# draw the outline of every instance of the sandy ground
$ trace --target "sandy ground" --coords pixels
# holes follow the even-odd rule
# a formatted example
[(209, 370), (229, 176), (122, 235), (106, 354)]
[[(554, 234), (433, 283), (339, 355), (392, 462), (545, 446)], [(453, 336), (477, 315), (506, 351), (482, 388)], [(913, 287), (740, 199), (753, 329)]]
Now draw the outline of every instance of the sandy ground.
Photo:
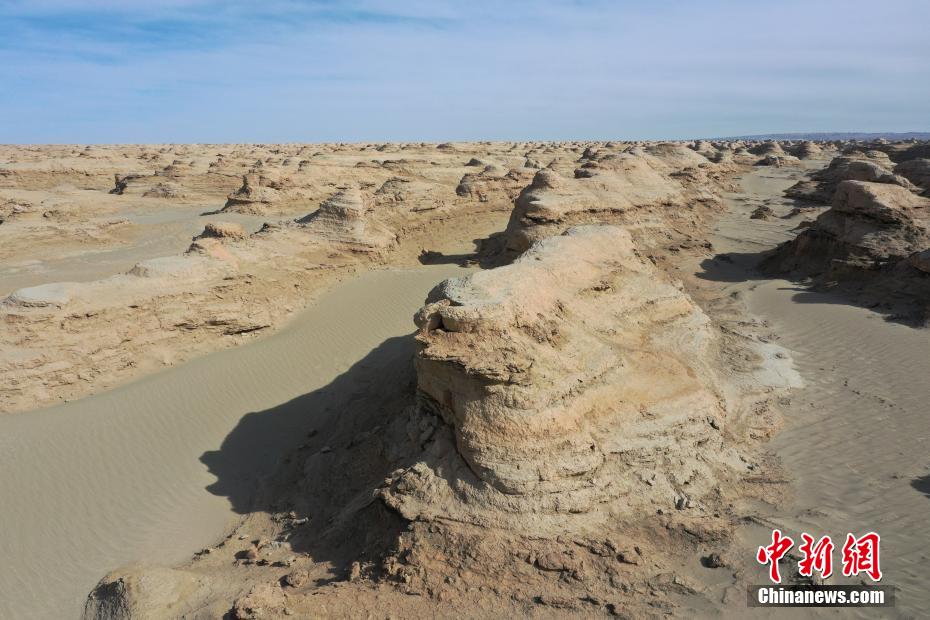
[[(8, 560), (0, 564), (0, 616), (4, 618), (70, 618), (79, 616), (86, 596), (103, 574), (114, 567), (144, 559), (174, 565), (225, 533), (246, 507), (234, 500), (252, 495), (255, 481), (272, 470), (280, 457), (306, 440), (293, 429), (306, 427), (306, 416), (323, 415), (330, 400), (314, 399), (312, 412), (299, 405), (275, 409), (275, 420), (259, 419), (256, 414), (326, 386), (361, 359), (385, 367), (409, 364), (413, 342), (395, 338), (413, 331), (411, 317), (435, 282), (466, 271), (446, 264), (409, 270), (374, 272), (337, 286), (281, 332), (242, 347), (215, 353), (106, 393), (48, 409), (0, 417), (0, 498), (0, 554)], [(231, 446), (223, 441), (250, 412), (255, 420), (247, 441)], [(331, 403), (342, 396), (334, 392)]]
[[(212, 221), (229, 221), (239, 223), (249, 233), (257, 231), (266, 218), (244, 214), (232, 214), (201, 216), (203, 209), (189, 206), (178, 208), (167, 208), (159, 201), (151, 200), (157, 203), (146, 209), (126, 209), (120, 212), (120, 219), (130, 223), (115, 237), (97, 244), (87, 241), (75, 243), (62, 242), (50, 245), (40, 257), (33, 252), (4, 256), (0, 266), (0, 295), (5, 295), (19, 288), (60, 281), (86, 282), (127, 271), (140, 261), (163, 256), (182, 253), (190, 244), (190, 239), (201, 232), (206, 223)], [(15, 222), (7, 226), (12, 230), (3, 231), (11, 236), (21, 234), (16, 228), (28, 228)]]
[[(742, 296), (751, 312), (761, 318), (789, 351), (807, 386), (794, 392), (784, 413), (784, 427), (771, 444), (793, 484), (788, 504), (760, 509), (760, 517), (797, 538), (801, 531), (843, 539), (848, 531), (858, 534), (876, 530), (882, 537), (882, 563), (885, 576), (882, 582), (899, 587), (895, 610), (843, 610), (842, 617), (920, 617), (930, 605), (925, 568), (930, 557), (930, 490), (925, 445), (930, 435), (930, 383), (917, 379), (930, 376), (930, 333), (885, 320), (880, 315), (827, 294), (810, 292), (800, 285), (781, 279), (762, 279), (751, 270), (760, 253), (792, 236), (791, 228), (820, 211), (781, 220), (795, 206), (780, 193), (795, 181), (798, 170), (765, 168), (740, 179), (745, 194), (729, 197), (730, 213), (720, 221), (713, 239), (717, 252), (731, 256), (732, 264), (716, 260), (702, 275), (724, 283), (723, 293)], [(770, 529), (760, 527), (741, 532), (748, 555), (770, 535)], [(766, 221), (750, 220), (748, 214), (762, 202), (772, 207), (776, 217)], [(795, 610), (792, 616), (814, 613), (810, 610)], [(836, 617), (837, 609), (822, 613)]]
[[(335, 286), (278, 332), (233, 349), (216, 352), (103, 393), (46, 409), (0, 417), (0, 552), (8, 560), (0, 565), (0, 618), (65, 618), (79, 615), (84, 598), (104, 572), (134, 562), (177, 566), (202, 547), (214, 544), (253, 508), (250, 502), (257, 482), (306, 441), (307, 416), (321, 416), (407, 377), (413, 345), (411, 317), (434, 283), (464, 270), (450, 265), (367, 272)], [(930, 333), (883, 320), (879, 315), (788, 281), (761, 278), (754, 269), (762, 253), (793, 235), (792, 229), (819, 210), (788, 216), (794, 204), (780, 196), (806, 170), (827, 164), (811, 160), (802, 168), (759, 168), (741, 177), (742, 192), (728, 196), (728, 209), (711, 237), (716, 255), (692, 269), (709, 298), (736, 300), (741, 320), (759, 323), (772, 340), (789, 349), (807, 387), (795, 390), (783, 409), (784, 427), (769, 446), (783, 460), (784, 479), (771, 479), (771, 502), (746, 501), (756, 523), (737, 530), (737, 549), (751, 582), (763, 583), (764, 571), (752, 558), (775, 525), (797, 537), (800, 531), (841, 538), (848, 532), (878, 531), (883, 538), (884, 583), (899, 587), (897, 609), (862, 617), (916, 617), (930, 604), (922, 569), (930, 553), (927, 512), (930, 495), (930, 464), (918, 455), (930, 432), (927, 420), (930, 386), (914, 379), (930, 376)], [(143, 227), (129, 228), (69, 256), (67, 247), (34, 263), (24, 258), (0, 261), (0, 294), (19, 286), (59, 279), (89, 279), (123, 269), (140, 259), (179, 251), (204, 220), (199, 210), (186, 207), (159, 214), (134, 213)], [(698, 555), (688, 559), (694, 582), (725, 594), (718, 606), (684, 604), (678, 612), (746, 617), (745, 593), (724, 583), (732, 573), (702, 569)], [(478, 216), (488, 231), (501, 230), (504, 216)], [(763, 204), (776, 212), (769, 220), (750, 219), (748, 214)], [(467, 239), (462, 247), (442, 247), (447, 252), (471, 252)], [(251, 231), (258, 223), (243, 215), (239, 221)]]

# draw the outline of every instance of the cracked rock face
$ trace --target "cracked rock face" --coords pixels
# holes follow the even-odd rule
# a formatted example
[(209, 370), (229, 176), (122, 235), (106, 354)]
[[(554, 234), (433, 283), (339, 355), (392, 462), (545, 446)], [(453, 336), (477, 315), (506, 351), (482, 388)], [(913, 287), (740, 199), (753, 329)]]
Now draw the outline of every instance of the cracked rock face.
[(383, 496), (407, 518), (436, 517), (544, 531), (566, 527), (566, 515), (628, 513), (692, 501), (709, 492), (737, 460), (717, 432), (725, 415), (724, 397), (712, 367), (717, 341), (707, 318), (688, 296), (662, 277), (652, 264), (638, 256), (628, 231), (613, 226), (587, 226), (538, 242), (512, 265), (441, 283), (417, 315), (419, 351), (416, 361), (419, 391), (426, 409), (440, 415), (451, 434), (438, 433), (425, 451), (430, 458), (399, 475)]

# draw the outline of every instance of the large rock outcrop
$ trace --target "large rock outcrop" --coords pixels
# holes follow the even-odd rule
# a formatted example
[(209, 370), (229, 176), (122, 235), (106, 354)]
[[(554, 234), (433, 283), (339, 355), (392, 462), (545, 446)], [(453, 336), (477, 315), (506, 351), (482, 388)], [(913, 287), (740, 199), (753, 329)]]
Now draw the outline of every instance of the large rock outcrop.
[(834, 282), (864, 286), (863, 292), (870, 292), (888, 302), (894, 298), (916, 306), (913, 310), (918, 320), (924, 320), (930, 305), (930, 276), (927, 269), (926, 257), (930, 242), (930, 199), (921, 197), (896, 184), (843, 181), (837, 188), (831, 208), (820, 215), (814, 223), (795, 238), (779, 247), (763, 264), (767, 270), (815, 277), (819, 283)]
[(645, 148), (636, 147), (626, 152), (593, 152), (582, 158), (571, 179), (550, 168), (538, 171), (530, 184), (518, 196), (503, 238), (504, 251), (512, 255), (522, 253), (535, 241), (560, 234), (571, 226), (590, 224), (618, 224), (626, 226), (644, 250), (666, 245), (686, 237), (700, 225), (701, 219), (720, 205), (716, 191), (720, 179), (717, 166), (686, 146), (661, 144)]
[(426, 452), (428, 458), (397, 476), (382, 497), (406, 518), (444, 518), (549, 535), (574, 527), (592, 527), (609, 515), (654, 513), (656, 509), (693, 506), (742, 466), (735, 452), (725, 444), (726, 397), (714, 369), (715, 333), (703, 312), (648, 261), (639, 256), (627, 231), (613, 226), (572, 227), (566, 234), (537, 242), (512, 265), (446, 281), (433, 290), (417, 317), (420, 348), (417, 358), (418, 387), (425, 409), (436, 412), (448, 424), (449, 436), (438, 435)]
[(894, 173), (903, 177), (922, 190), (923, 195), (930, 196), (930, 159), (926, 158), (918, 158), (910, 160), (904, 161), (895, 166)]
[(508, 201), (512, 201), (529, 179), (531, 171), (524, 168), (506, 170), (494, 165), (487, 165), (478, 173), (465, 173), (456, 188), (456, 196), (476, 199), (481, 202), (487, 202), (495, 197)]
[(279, 191), (270, 180), (260, 174), (244, 174), (241, 187), (235, 192), (228, 195), (223, 211), (261, 215), (267, 213), (268, 206), (280, 200)]
[(358, 188), (349, 188), (340, 191), (321, 203), (318, 210), (297, 222), (316, 237), (326, 242), (363, 250), (373, 250), (385, 248), (394, 243), (396, 236), (373, 216), (373, 208), (368, 199)]
[(930, 246), (930, 200), (920, 197), (898, 185), (855, 181), (845, 181), (839, 184), (830, 209), (819, 216), (813, 225), (778, 250), (777, 259), (783, 269), (802, 270), (808, 273), (833, 272), (841, 267), (862, 270), (871, 270), (884, 268)]
[(915, 190), (914, 186), (908, 179), (893, 172), (883, 165), (883, 158), (859, 154), (836, 157), (832, 160), (829, 166), (810, 175), (810, 179), (800, 181), (785, 191), (786, 196), (810, 202), (830, 204), (839, 185), (844, 181), (860, 181), (898, 185), (909, 190)]
[(801, 160), (811, 159), (816, 159), (823, 156), (824, 150), (820, 145), (812, 141), (803, 141), (789, 148), (790, 153)]

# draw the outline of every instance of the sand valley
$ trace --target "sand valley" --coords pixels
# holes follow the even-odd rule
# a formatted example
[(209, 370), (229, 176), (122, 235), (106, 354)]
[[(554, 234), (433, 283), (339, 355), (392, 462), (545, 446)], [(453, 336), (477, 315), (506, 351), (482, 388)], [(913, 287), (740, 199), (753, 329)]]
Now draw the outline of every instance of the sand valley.
[[(668, 141), (0, 146), (0, 613), (0, 617), (116, 619), (339, 617), (777, 617), (771, 610), (746, 608), (746, 587), (766, 579), (755, 552), (775, 527), (792, 534), (880, 531), (887, 582), (897, 587), (896, 605), (885, 617), (917, 618), (930, 604), (924, 568), (930, 555), (930, 462), (924, 460), (930, 417), (930, 144), (918, 141)], [(805, 582), (785, 564), (787, 583)], [(858, 583), (838, 574), (829, 583)]]

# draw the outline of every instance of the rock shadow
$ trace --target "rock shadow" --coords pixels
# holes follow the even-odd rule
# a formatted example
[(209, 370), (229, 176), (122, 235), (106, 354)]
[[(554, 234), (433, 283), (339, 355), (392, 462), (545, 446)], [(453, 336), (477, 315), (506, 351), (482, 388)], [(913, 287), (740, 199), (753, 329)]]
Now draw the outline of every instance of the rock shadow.
[(743, 253), (735, 252), (718, 254), (700, 262), (701, 272), (695, 274), (698, 278), (711, 281), (733, 283), (782, 279), (791, 284), (785, 288), (795, 292), (791, 300), (800, 304), (834, 304), (863, 308), (881, 315), (884, 320), (912, 327), (923, 327), (927, 317), (906, 291), (900, 291), (889, 288), (876, 280), (860, 279), (841, 283), (799, 271), (778, 273), (765, 267), (765, 261), (774, 256), (775, 250)]
[(224, 440), (219, 450), (204, 453), (200, 459), (218, 480), (206, 488), (213, 494), (227, 498), (235, 512), (243, 516), (264, 511), (280, 522), (295, 553), (310, 553), (315, 561), (330, 561), (337, 579), (354, 560), (381, 558), (408, 524), (376, 498), (374, 492), (394, 470), (411, 465), (418, 452), (405, 429), (415, 401), (414, 338), (410, 336), (389, 338), (324, 387), (267, 410), (246, 414)]
[(419, 262), (424, 265), (454, 264), (459, 266), (464, 267), (476, 264), (478, 260), (477, 253), (457, 254), (447, 254), (437, 251), (428, 250), (421, 253), (418, 258)]
[(464, 254), (444, 254), (438, 251), (426, 250), (421, 253), (418, 259), (421, 264), (429, 265), (442, 264), (455, 264), (462, 267), (479, 266), (483, 269), (490, 269), (511, 263), (520, 254), (506, 249), (506, 232), (500, 231), (489, 234), (489, 236), (472, 240), (476, 248), (475, 252)]
[(928, 498), (930, 498), (930, 473), (924, 476), (918, 477), (911, 481), (911, 486), (916, 490), (923, 494)]

